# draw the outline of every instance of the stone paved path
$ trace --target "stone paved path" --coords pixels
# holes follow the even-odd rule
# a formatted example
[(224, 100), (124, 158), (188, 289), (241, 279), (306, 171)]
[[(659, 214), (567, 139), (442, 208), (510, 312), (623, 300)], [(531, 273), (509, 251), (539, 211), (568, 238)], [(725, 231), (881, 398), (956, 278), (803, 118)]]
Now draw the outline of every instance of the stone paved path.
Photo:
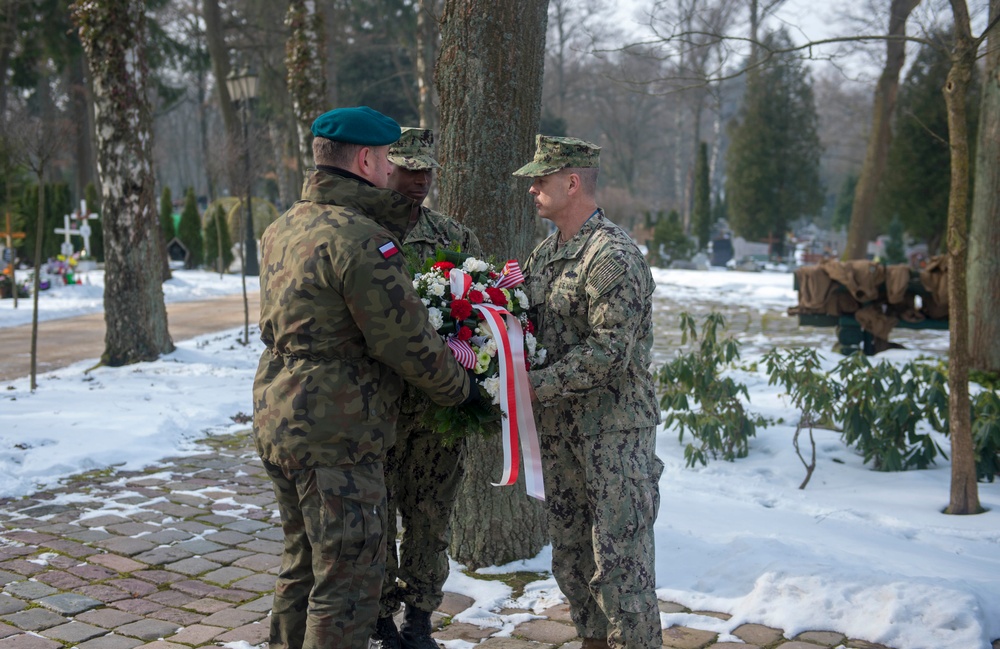
[[(273, 492), (246, 433), (207, 439), (210, 451), (200, 455), (168, 459), (159, 466), (142, 472), (101, 472), (80, 477), (62, 487), (20, 499), (0, 502), (0, 649), (134, 649), (184, 649), (244, 641), (254, 646), (265, 643), (274, 576), (278, 568), (282, 534), (275, 521)], [(577, 649), (581, 646), (564, 605), (543, 611), (544, 617), (519, 624), (509, 638), (490, 637), (498, 630), (448, 621), (473, 603), (466, 597), (449, 592), (435, 618), (439, 641), (461, 639), (487, 649)], [(663, 646), (674, 649), (816, 649), (836, 647), (886, 649), (834, 633), (814, 631), (786, 640), (781, 630), (747, 623), (734, 631), (746, 644), (718, 643), (716, 633), (676, 626), (663, 631)], [(690, 612), (675, 603), (660, 602), (664, 612)], [(726, 618), (724, 614), (700, 611), (703, 615)]]

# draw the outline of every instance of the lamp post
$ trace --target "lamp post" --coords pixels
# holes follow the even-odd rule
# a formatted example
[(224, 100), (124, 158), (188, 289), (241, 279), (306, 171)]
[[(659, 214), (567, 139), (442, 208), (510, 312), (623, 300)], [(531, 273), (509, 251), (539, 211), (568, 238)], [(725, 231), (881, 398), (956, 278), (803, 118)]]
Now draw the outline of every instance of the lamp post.
[(246, 202), (246, 216), (244, 225), (243, 264), (244, 274), (259, 275), (259, 266), (252, 214), (252, 180), (250, 176), (250, 148), (248, 138), (249, 102), (256, 98), (258, 78), (249, 68), (244, 68), (240, 71), (235, 71), (227, 78), (226, 83), (232, 100), (241, 104), (241, 117), (243, 133), (244, 155), (244, 171), (247, 189)]

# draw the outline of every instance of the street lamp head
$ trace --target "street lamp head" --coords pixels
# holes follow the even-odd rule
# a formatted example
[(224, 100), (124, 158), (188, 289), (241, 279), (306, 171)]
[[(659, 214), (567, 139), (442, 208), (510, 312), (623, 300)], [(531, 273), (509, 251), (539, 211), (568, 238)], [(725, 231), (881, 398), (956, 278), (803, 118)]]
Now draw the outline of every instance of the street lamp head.
[(227, 87), (232, 101), (242, 101), (255, 99), (257, 95), (258, 77), (251, 68), (245, 67), (240, 70), (233, 70), (226, 80)]

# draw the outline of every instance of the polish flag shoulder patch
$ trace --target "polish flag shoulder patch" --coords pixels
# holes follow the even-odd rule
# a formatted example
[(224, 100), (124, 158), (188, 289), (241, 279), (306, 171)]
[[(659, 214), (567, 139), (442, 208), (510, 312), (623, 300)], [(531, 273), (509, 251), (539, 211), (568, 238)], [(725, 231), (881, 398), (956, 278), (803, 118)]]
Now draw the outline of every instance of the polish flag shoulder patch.
[(398, 253), (399, 251), (398, 247), (391, 241), (390, 241), (378, 247), (380, 253), (382, 254), (383, 258), (387, 259)]

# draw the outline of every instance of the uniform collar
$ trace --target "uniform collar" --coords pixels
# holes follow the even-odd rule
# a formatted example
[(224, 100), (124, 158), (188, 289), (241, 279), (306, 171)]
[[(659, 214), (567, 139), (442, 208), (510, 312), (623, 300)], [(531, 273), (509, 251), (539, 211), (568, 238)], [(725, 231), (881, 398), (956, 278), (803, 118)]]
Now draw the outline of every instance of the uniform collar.
[(342, 173), (330, 173), (323, 169), (317, 169), (309, 172), (304, 182), (301, 200), (324, 204), (341, 206), (357, 210), (389, 230), (394, 236), (401, 240), (408, 230), (410, 217), (413, 211), (419, 207), (418, 203), (393, 190), (376, 188), (366, 181), (347, 172)]
[(568, 241), (564, 243), (558, 242), (559, 232), (557, 231), (551, 235), (551, 242), (554, 252), (554, 258), (576, 258), (581, 252), (589, 239), (606, 218), (602, 209), (598, 207), (595, 211), (581, 227), (579, 231)]

